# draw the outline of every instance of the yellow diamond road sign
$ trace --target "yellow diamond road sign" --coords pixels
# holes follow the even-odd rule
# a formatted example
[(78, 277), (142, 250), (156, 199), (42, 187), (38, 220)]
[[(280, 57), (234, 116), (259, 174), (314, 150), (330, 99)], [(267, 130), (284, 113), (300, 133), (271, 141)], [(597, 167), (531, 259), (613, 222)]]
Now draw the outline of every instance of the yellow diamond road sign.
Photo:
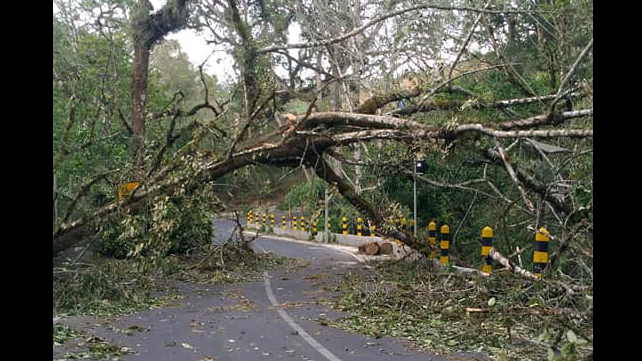
[(136, 188), (139, 184), (139, 181), (132, 181), (134, 182), (130, 182), (123, 184), (119, 184), (117, 188), (119, 202), (123, 201), (125, 196), (131, 194), (132, 190)]

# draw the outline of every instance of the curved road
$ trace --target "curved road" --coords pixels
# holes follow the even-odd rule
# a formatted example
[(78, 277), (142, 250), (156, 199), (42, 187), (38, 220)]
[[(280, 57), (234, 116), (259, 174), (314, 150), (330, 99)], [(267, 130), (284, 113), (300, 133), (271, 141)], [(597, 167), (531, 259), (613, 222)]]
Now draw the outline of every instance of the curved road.
[[(364, 267), (351, 254), (311, 243), (286, 241), (262, 235), (252, 243), (256, 252), (267, 252), (310, 261), (307, 267), (264, 272), (263, 281), (223, 286), (188, 284), (181, 285), (181, 293), (186, 297), (176, 306), (116, 318), (96, 326), (96, 319), (89, 317), (71, 317), (64, 322), (98, 336), (109, 342), (132, 348), (135, 354), (121, 356), (121, 360), (173, 361), (178, 360), (213, 361), (233, 360), (352, 361), (407, 360), (483, 360), (482, 356), (470, 354), (466, 357), (448, 358), (407, 349), (403, 341), (386, 337), (377, 339), (347, 332), (327, 326), (326, 320), (332, 320), (346, 315), (328, 306), (343, 273)], [(213, 242), (225, 242), (233, 230), (232, 221), (218, 220), (215, 224), (218, 234)]]

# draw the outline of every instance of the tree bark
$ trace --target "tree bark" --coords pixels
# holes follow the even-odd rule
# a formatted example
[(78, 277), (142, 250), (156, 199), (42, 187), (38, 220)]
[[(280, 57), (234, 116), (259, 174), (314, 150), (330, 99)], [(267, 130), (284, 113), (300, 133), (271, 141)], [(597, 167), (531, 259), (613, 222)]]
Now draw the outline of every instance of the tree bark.
[(134, 61), (133, 68), (132, 91), (133, 104), (132, 111), (132, 156), (136, 157), (143, 142), (145, 131), (146, 103), (148, 78), (148, 70), (150, 51), (150, 47), (144, 42), (140, 41), (134, 45)]
[(187, 10), (187, 0), (170, 0), (157, 12), (150, 14), (152, 8), (148, 0), (139, 0), (134, 7), (132, 17), (132, 35), (134, 47), (133, 73), (131, 86), (132, 96), (132, 144), (131, 153), (135, 162), (135, 169), (140, 168), (140, 161), (138, 156), (144, 140), (145, 130), (149, 59), (151, 50), (156, 43), (169, 33), (180, 29), (186, 26), (189, 14)]

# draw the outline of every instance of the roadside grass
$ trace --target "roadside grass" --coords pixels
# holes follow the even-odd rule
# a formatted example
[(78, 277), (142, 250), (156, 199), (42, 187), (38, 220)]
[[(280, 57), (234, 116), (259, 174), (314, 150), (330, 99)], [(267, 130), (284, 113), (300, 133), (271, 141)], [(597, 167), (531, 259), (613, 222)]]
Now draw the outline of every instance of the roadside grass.
[(386, 261), (373, 264), (374, 270), (346, 275), (340, 287), (341, 294), (334, 302), (334, 307), (351, 315), (328, 323), (332, 326), (377, 338), (387, 336), (406, 339), (412, 347), (444, 355), (462, 352), (480, 352), (495, 360), (571, 360), (592, 359), (592, 337), (593, 333), (592, 294), (590, 300), (584, 295), (576, 294), (572, 295), (544, 285), (523, 280), (504, 272), (496, 272), (490, 277), (457, 273), (421, 262)]

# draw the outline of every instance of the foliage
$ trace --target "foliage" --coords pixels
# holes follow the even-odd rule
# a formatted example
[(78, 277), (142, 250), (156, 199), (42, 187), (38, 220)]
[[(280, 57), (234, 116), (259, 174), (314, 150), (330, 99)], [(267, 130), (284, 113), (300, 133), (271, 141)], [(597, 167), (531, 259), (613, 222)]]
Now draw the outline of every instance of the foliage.
[(104, 224), (100, 233), (102, 237), (96, 249), (103, 255), (117, 258), (134, 257), (142, 257), (154, 262), (169, 254), (184, 253), (211, 242), (214, 235), (214, 231), (212, 223), (213, 213), (210, 206), (214, 200), (210, 189), (204, 188), (197, 193), (190, 195), (183, 194), (176, 197), (162, 196), (155, 199), (148, 206), (148, 210), (134, 215), (122, 214), (120, 221), (113, 221), (109, 224)]
[(295, 184), (285, 196), (279, 209), (300, 208), (304, 214), (309, 214), (315, 210), (319, 199), (323, 199), (325, 188), (325, 182), (322, 180), (315, 177), (309, 182), (300, 182), (299, 184)]
[(65, 352), (63, 356), (67, 359), (102, 359), (113, 358), (133, 353), (132, 349), (127, 347), (122, 347), (108, 343), (98, 336), (91, 336), (87, 338), (86, 332), (82, 332), (63, 324), (57, 323), (54, 317), (53, 331), (54, 358), (56, 354), (56, 347), (62, 346), (67, 340), (76, 338), (83, 338), (83, 341), (75, 344), (72, 348), (83, 350), (79, 351)]
[(162, 298), (153, 298), (150, 293), (158, 286), (158, 282), (151, 274), (140, 271), (136, 264), (126, 260), (104, 259), (89, 267), (82, 267), (67, 265), (54, 270), (53, 285), (53, 315), (76, 314), (90, 315), (94, 314), (103, 315), (125, 314), (162, 305), (166, 301)]
[(585, 358), (592, 353), (593, 320), (592, 315), (592, 292), (571, 294), (551, 285), (533, 284), (499, 271), (488, 277), (454, 273), (447, 270), (435, 272), (433, 268), (421, 262), (392, 261), (375, 265), (375, 271), (346, 276), (341, 287), (342, 294), (334, 303), (339, 310), (351, 312), (348, 316), (333, 322), (333, 326), (375, 337), (387, 336), (404, 338), (419, 348), (445, 354), (462, 351), (487, 353), (495, 360), (540, 360), (548, 358), (549, 348), (558, 352), (567, 360), (574, 359), (570, 356)]
[(177, 280), (210, 284), (225, 284), (256, 281), (262, 277), (262, 271), (284, 266), (293, 267), (297, 261), (269, 253), (265, 254), (255, 253), (250, 246), (250, 242), (241, 240), (231, 240), (225, 244), (210, 244), (203, 246), (192, 255), (173, 258), (171, 262), (178, 262), (184, 271), (177, 273)]
[(298, 261), (272, 254), (254, 253), (248, 241), (231, 241), (227, 243), (215, 245), (209, 242), (199, 246), (188, 255), (176, 254), (160, 259), (153, 268), (149, 267), (145, 259), (140, 259), (136, 261), (99, 257), (93, 260), (94, 265), (78, 264), (74, 265), (67, 263), (54, 269), (53, 288), (53, 308), (55, 316), (70, 315), (117, 315), (133, 313), (143, 309), (164, 307), (178, 299), (173, 287), (176, 281), (212, 284), (227, 284), (260, 280), (262, 270), (280, 267), (297, 267)]
[(54, 322), (53, 325), (53, 342), (62, 344), (68, 340), (74, 338), (79, 338), (85, 335), (81, 332), (80, 332), (73, 328), (69, 327), (69, 326)]

